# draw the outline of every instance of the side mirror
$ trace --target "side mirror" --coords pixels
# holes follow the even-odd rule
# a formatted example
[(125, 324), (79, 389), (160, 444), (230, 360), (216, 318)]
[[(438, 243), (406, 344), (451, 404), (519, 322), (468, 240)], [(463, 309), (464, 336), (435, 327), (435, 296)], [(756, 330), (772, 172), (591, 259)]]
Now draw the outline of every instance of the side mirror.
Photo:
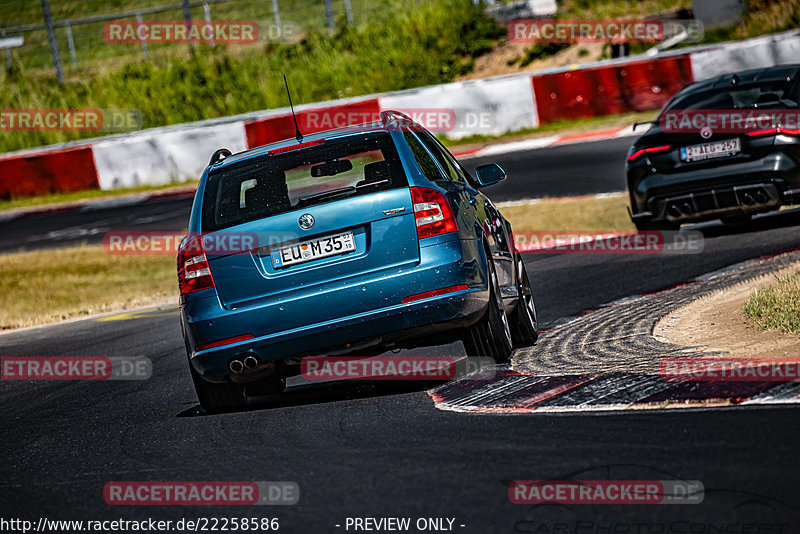
[(498, 183), (506, 178), (506, 173), (498, 164), (494, 163), (479, 166), (475, 169), (478, 187), (484, 187)]

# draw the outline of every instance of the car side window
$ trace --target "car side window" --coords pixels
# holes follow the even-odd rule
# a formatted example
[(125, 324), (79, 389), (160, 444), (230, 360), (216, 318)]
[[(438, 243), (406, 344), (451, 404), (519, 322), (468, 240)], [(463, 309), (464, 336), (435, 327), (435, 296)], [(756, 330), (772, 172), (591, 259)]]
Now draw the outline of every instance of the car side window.
[(421, 141), (434, 156), (445, 173), (448, 180), (459, 182), (466, 182), (460, 171), (457, 164), (452, 163), (446, 152), (431, 134), (423, 130), (417, 132)]
[(442, 153), (446, 159), (448, 161), (459, 177), (459, 181), (468, 183), (467, 178), (467, 172), (463, 168), (447, 149), (436, 139), (431, 136), (434, 142), (439, 146)]
[(433, 181), (442, 179), (442, 176), (433, 159), (413, 133), (407, 132), (404, 135), (409, 146), (423, 173), (429, 180)]

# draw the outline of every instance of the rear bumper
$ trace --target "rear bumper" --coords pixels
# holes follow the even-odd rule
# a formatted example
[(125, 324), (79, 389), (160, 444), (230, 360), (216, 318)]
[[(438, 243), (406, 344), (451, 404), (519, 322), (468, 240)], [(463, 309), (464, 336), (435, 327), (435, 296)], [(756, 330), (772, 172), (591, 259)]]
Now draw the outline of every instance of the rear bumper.
[[(455, 239), (420, 249), (420, 263), (411, 268), (372, 279), (354, 279), (330, 289), (323, 294), (303, 294), (293, 298), (235, 310), (224, 309), (213, 289), (207, 297), (181, 302), (181, 315), (191, 363), (197, 372), (210, 381), (224, 381), (228, 373), (228, 364), (231, 359), (246, 353), (254, 355), (263, 362), (336, 351), (358, 350), (365, 347), (410, 344), (414, 339), (460, 329), (477, 321), (485, 310), (489, 297), (483, 263), (477, 260), (479, 241)], [(467, 283), (468, 289), (409, 303), (401, 303), (404, 297), (425, 291)], [(256, 336), (246, 341), (198, 351), (197, 346), (248, 333)]]
[(634, 182), (629, 175), (629, 185), (633, 209), (632, 220), (637, 221), (667, 221), (679, 223), (713, 219), (729, 213), (746, 213), (751, 214), (775, 210), (781, 206), (800, 203), (800, 166), (786, 154), (776, 153), (759, 160), (733, 165), (726, 165), (688, 172), (667, 174), (651, 173)]

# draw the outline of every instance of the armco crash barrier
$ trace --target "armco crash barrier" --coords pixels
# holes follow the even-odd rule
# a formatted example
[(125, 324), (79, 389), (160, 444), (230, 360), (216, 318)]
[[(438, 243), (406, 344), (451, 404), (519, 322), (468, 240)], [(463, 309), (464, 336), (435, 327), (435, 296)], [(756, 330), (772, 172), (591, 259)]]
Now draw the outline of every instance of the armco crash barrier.
[[(306, 109), (297, 111), (297, 119), (299, 127), (304, 134), (309, 134), (355, 124), (377, 120), (381, 111), (377, 99), (374, 98), (337, 106)], [(245, 122), (245, 129), (247, 140), (247, 146), (251, 148), (295, 137), (295, 130), (293, 116), (289, 113), (281, 115)]]
[(601, 116), (626, 112), (658, 109), (673, 95), (693, 79), (689, 56), (675, 56), (644, 61), (637, 61), (623, 64), (582, 69), (534, 76), (532, 80), (540, 123), (547, 123), (559, 120)]
[(90, 146), (76, 148), (36, 151), (0, 157), (0, 200), (15, 197), (40, 195), (52, 193), (71, 192), (98, 188), (98, 179), (93, 160), (92, 150)]
[(691, 54), (692, 69), (695, 80), (703, 80), (731, 72), (800, 62), (800, 34), (796, 32), (787, 32), (779, 34), (750, 39), (736, 43), (728, 43), (710, 46)]
[(234, 152), (239, 152), (247, 149), (242, 121), (223, 122), (217, 121), (208, 124), (190, 124), (183, 128), (171, 127), (144, 131), (122, 136), (115, 136), (97, 141), (92, 144), (95, 165), (100, 188), (105, 190), (146, 185), (164, 185), (198, 178), (208, 164), (211, 154), (220, 147), (225, 147)]
[[(687, 83), (738, 70), (798, 62), (800, 55), (800, 29), (775, 35), (667, 53), (653, 59), (637, 57), (574, 68), (566, 67), (539, 73), (520, 73), (296, 107), (304, 133), (320, 131), (377, 116), (381, 110), (434, 108), (451, 110), (459, 126), (446, 134), (456, 138), (476, 132), (461, 127), (480, 117), (484, 133), (497, 134), (532, 127), (557, 120), (606, 115), (629, 111), (656, 109)], [(156, 185), (199, 177), (215, 148), (225, 147), (235, 152), (294, 136), (294, 127), (288, 107), (234, 117), (152, 129), (66, 145), (0, 155), (0, 198), (36, 195), (96, 188), (109, 189), (139, 185)], [(486, 114), (492, 115), (489, 122), (483, 120)]]

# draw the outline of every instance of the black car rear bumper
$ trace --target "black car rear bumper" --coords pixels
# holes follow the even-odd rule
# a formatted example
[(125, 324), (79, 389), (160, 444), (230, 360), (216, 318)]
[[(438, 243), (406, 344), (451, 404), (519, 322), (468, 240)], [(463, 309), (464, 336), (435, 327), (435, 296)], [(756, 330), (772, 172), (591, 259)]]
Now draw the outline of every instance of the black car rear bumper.
[(794, 159), (783, 153), (776, 153), (760, 160), (671, 174), (648, 173), (635, 184), (629, 184), (633, 208), (632, 219), (639, 224), (650, 222), (667, 222), (675, 224), (718, 218), (730, 214), (753, 214), (774, 210), (783, 205), (800, 204), (800, 167)]

